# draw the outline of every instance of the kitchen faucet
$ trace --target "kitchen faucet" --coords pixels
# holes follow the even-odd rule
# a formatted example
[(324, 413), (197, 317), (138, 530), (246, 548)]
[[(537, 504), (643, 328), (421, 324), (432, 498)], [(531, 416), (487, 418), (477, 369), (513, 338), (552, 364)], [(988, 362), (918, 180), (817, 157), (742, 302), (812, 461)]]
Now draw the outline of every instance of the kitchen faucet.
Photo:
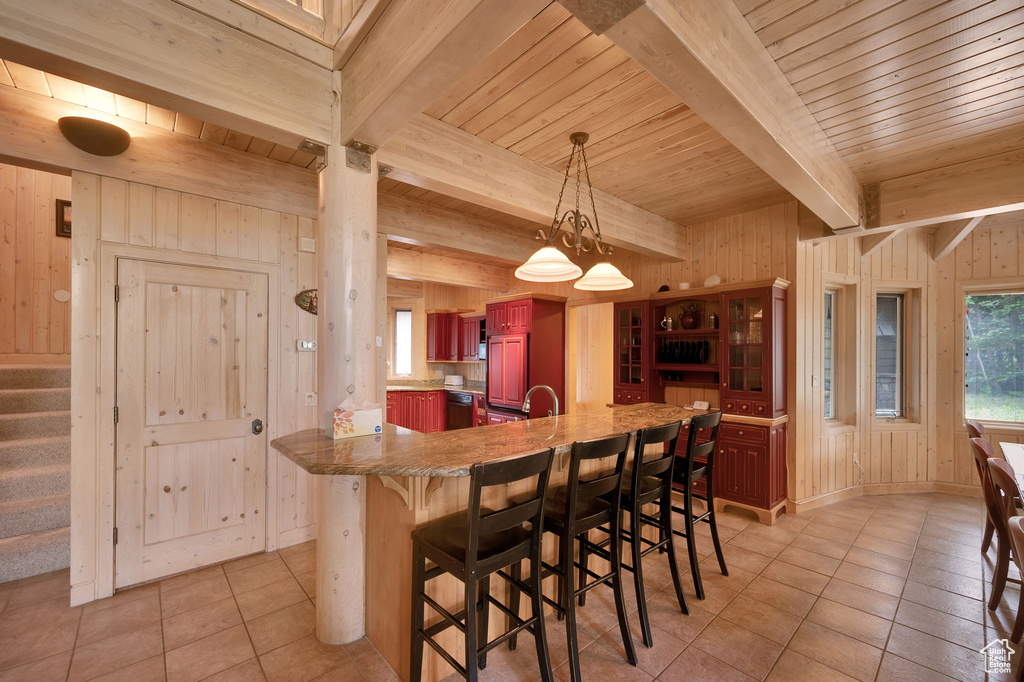
[[(558, 396), (552, 388), (546, 385), (535, 385), (528, 390), (523, 404), (521, 409), (528, 414), (530, 410), (530, 397), (535, 390), (543, 389), (549, 392), (553, 400), (554, 414), (557, 415), (559, 411), (559, 403)], [(552, 416), (552, 411), (548, 410), (548, 416)]]

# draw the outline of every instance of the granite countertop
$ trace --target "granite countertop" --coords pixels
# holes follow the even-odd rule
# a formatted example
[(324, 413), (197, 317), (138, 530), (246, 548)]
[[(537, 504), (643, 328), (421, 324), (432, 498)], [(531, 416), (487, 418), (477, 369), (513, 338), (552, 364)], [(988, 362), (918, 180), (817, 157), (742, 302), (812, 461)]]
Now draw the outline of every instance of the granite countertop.
[(456, 387), (446, 386), (440, 382), (433, 382), (409, 380), (411, 381), (389, 383), (386, 387), (387, 392), (396, 391), (401, 392), (406, 391), (434, 391), (441, 390), (478, 395), (486, 395), (486, 387), (485, 382), (467, 382), (462, 386)]
[(274, 439), (270, 445), (310, 473), (317, 475), (374, 475), (428, 477), (468, 477), (472, 464), (497, 458), (534, 452), (552, 446), (558, 455), (567, 452), (573, 442), (628, 432), (681, 420), (685, 425), (696, 412), (679, 407), (661, 404), (645, 403), (611, 408), (601, 411), (526, 420), (517, 422), (426, 434), (384, 423), (382, 434), (337, 440), (326, 437), (321, 429), (308, 429)]

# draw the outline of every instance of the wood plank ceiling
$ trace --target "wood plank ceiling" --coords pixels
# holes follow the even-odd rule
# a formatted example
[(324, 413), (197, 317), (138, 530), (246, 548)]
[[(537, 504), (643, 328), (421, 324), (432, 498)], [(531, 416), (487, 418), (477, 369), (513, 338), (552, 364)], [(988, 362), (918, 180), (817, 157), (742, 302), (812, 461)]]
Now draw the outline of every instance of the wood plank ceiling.
[(860, 181), (871, 183), (1024, 146), (1024, 7), (1019, 0), (733, 0)]
[(581, 129), (591, 134), (587, 152), (593, 186), (682, 224), (777, 203), (790, 195), (608, 39), (593, 34), (558, 4), (554, 2), (460, 80), (425, 111), (429, 115), (562, 172), (571, 149), (568, 134)]
[(229, 147), (262, 157), (310, 168), (315, 166), (315, 156), (306, 152), (293, 149), (126, 97), (6, 60), (0, 59), (0, 85), (6, 85), (113, 115), (120, 116), (136, 121)]

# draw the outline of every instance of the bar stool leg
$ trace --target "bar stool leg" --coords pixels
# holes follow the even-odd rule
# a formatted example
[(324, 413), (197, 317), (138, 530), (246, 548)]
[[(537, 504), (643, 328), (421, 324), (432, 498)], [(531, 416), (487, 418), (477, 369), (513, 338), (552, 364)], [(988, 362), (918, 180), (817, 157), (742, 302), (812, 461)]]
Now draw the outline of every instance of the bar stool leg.
[(560, 544), (561, 550), (560, 552), (563, 590), (560, 596), (561, 604), (565, 612), (565, 622), (569, 659), (570, 675), (575, 682), (581, 682), (581, 677), (576, 616), (575, 610), (576, 600), (572, 593), (574, 562), (574, 538), (562, 536)]
[(641, 538), (642, 528), (640, 516), (641, 510), (635, 507), (630, 511), (631, 555), (635, 590), (639, 612), (643, 642), (649, 648), (653, 646), (652, 637), (647, 609), (643, 576), (641, 555), (643, 546)]
[(478, 682), (478, 651), (477, 630), (478, 626), (477, 611), (477, 581), (473, 575), (468, 575), (465, 584), (465, 602), (466, 606), (465, 617), (465, 641), (467, 682)]
[(628, 662), (632, 665), (639, 665), (630, 629), (625, 605), (622, 580), (621, 563), (622, 540), (620, 527), (621, 516), (617, 514), (612, 517), (610, 525), (611, 534), (610, 536), (609, 551), (611, 559), (612, 585), (620, 632), (623, 642)]
[[(509, 585), (509, 609), (518, 616), (520, 613), (520, 590), (513, 585)], [(510, 575), (513, 579), (522, 581), (522, 562), (517, 562), (510, 567)], [(517, 634), (508, 639), (507, 645), (509, 650), (515, 650), (517, 646)], [(509, 617), (508, 620), (510, 631), (515, 625)], [(531, 585), (533, 582), (533, 575), (531, 575)]]
[(413, 543), (413, 556), (411, 636), (410, 677), (411, 682), (419, 682), (422, 674), (422, 662), (424, 641), (419, 633), (423, 626), (424, 610), (424, 602), (420, 594), (425, 589), (424, 578), (425, 560), (418, 545)]
[[(585, 544), (580, 543), (580, 563), (581, 569), (578, 576), (577, 590), (581, 590), (585, 587), (587, 579), (587, 572), (589, 560), (589, 553)], [(586, 592), (582, 592), (578, 598), (578, 603), (581, 608), (586, 605)], [(585, 540), (589, 539), (589, 533), (584, 533), (583, 538)]]
[(690, 566), (695, 588), (695, 592), (698, 599), (705, 600), (705, 595), (700, 576), (699, 561), (699, 557), (697, 553), (695, 532), (692, 507), (693, 503), (691, 492), (688, 486), (684, 494), (684, 501), (685, 515), (684, 522)]
[[(556, 575), (557, 589), (557, 601), (562, 605), (566, 600), (570, 583), (568, 579), (568, 575), (563, 572), (561, 575)], [(558, 565), (564, 567), (566, 551), (566, 542), (565, 538), (560, 536), (558, 543)], [(565, 614), (560, 611), (557, 615), (559, 621), (565, 620)]]
[(711, 477), (709, 475), (706, 479), (706, 504), (708, 507), (709, 519), (708, 517), (714, 547), (722, 575), (728, 576), (728, 570), (726, 565), (717, 527), (716, 515), (712, 485)]
[[(554, 678), (546, 635), (541, 574), (542, 570), (540, 556), (533, 556), (531, 560), (531, 595), (532, 613), (536, 621), (534, 628), (534, 634), (538, 660), (541, 676), (543, 682), (553, 682)], [(521, 575), (521, 566), (517, 562), (516, 569)], [(518, 589), (514, 586), (509, 588), (518, 593)]]
[(677, 598), (682, 613), (689, 615), (688, 606), (687, 606), (681, 583), (674, 545), (674, 534), (671, 528), (671, 497), (665, 497), (662, 502), (661, 521), (660, 528), (662, 532), (662, 537), (666, 538), (666, 549), (668, 556), (670, 565), (670, 569)]
[[(490, 576), (487, 576), (479, 581), (478, 609), (479, 615), (477, 639), (478, 637), (478, 646), (485, 646), (489, 640), (489, 617), (490, 605), (489, 601), (490, 591)], [(487, 662), (487, 652), (479, 654), (479, 668), (482, 670), (486, 668)]]

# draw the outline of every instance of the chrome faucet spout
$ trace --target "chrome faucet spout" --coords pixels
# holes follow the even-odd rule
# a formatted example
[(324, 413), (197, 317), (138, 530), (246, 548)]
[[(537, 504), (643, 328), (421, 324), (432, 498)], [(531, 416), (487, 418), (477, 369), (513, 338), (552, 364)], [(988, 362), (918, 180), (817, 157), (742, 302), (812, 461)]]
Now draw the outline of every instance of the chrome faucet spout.
[(554, 411), (548, 410), (548, 416), (556, 415), (559, 414), (559, 402), (557, 394), (550, 386), (544, 385), (535, 385), (529, 389), (526, 395), (521, 409), (528, 414), (530, 409), (530, 397), (534, 391), (541, 389), (546, 390), (551, 396), (553, 400), (553, 405)]

